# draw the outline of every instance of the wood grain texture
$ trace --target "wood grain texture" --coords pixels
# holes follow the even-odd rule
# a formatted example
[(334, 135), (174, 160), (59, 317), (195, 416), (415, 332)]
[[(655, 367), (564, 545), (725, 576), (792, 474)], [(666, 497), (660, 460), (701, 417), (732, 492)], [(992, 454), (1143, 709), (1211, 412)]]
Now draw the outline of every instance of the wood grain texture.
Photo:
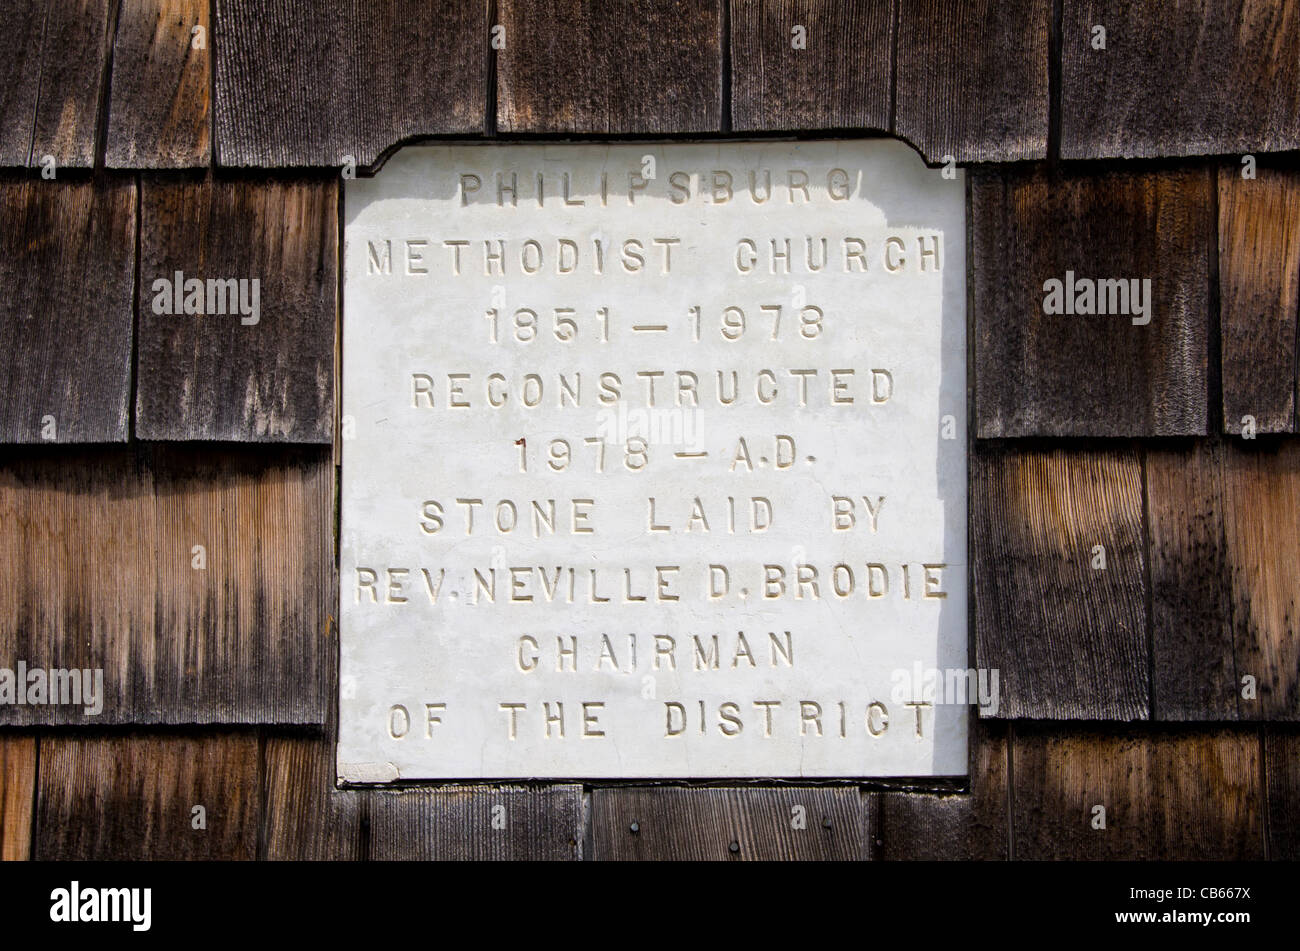
[(1221, 352), (1224, 432), (1241, 433), (1245, 415), (1252, 416), (1258, 433), (1296, 432), (1297, 343), (1297, 315), (1300, 311), (1300, 170), (1257, 168), (1255, 180), (1241, 178), (1241, 166), (1221, 167), (1218, 176), (1219, 220), (1219, 274), (1222, 339)]
[[(1206, 727), (1195, 731), (1129, 730), (1091, 731), (1016, 725), (1012, 749), (1014, 857), (1018, 860), (1243, 860), (1262, 858), (1263, 828), (1259, 737), (1252, 731)], [(1105, 829), (1093, 829), (1094, 806), (1105, 808)]]
[[(327, 674), (336, 639), (326, 621), (331, 611), (333, 474), (327, 449), (222, 450), (160, 447), (84, 450), (73, 456), (50, 449), (11, 451), (0, 465), (0, 595), (0, 656), (26, 661), (30, 668), (103, 669), (102, 712), (88, 716), (83, 705), (0, 705), (0, 721), (7, 724), (218, 723), (321, 723), (333, 688)], [(207, 568), (195, 569), (195, 546), (202, 545)]]
[(265, 791), (262, 803), (264, 858), (273, 861), (354, 861), (364, 858), (367, 851), (368, 812), (364, 800), (374, 794), (335, 788), (334, 744), (330, 737), (323, 735), (273, 735), (266, 738), (264, 750)]
[[(48, 735), (42, 738), (38, 786), (35, 858), (39, 860), (250, 860), (256, 858), (260, 802), (259, 742), (253, 731), (193, 735), (125, 734)], [(205, 807), (206, 829), (194, 829), (194, 806)]]
[(0, 31), (0, 167), (27, 166), (31, 152), (33, 126), (41, 67), (41, 45), (49, 3), (44, 0), (10, 0), (5, 9), (5, 28)]
[(123, 0), (114, 46), (105, 163), (108, 167), (143, 168), (188, 168), (210, 164), (211, 37), (210, 0)]
[(1230, 570), (1233, 624), (1237, 681), (1248, 674), (1257, 680), (1257, 700), (1239, 700), (1242, 719), (1300, 721), (1300, 530), (1300, 443), (1289, 441), (1252, 444), (1234, 441), (1224, 455), (1225, 515), (1225, 542)]
[(1145, 456), (1150, 555), (1152, 650), (1152, 716), (1162, 720), (1237, 720), (1239, 693), (1234, 655), (1230, 570), (1225, 532), (1223, 446), (1212, 439), (1178, 447), (1149, 447)]
[[(1062, 20), (1061, 154), (1065, 158), (1184, 156), (1300, 148), (1300, 3), (1287, 0), (1064, 0)], [(1093, 26), (1106, 27), (1106, 49), (1093, 48)]]
[[(976, 666), (1000, 670), (1000, 718), (1138, 720), (1148, 717), (1148, 658), (1145, 565), (1142, 518), (1141, 464), (1137, 453), (1127, 449), (983, 449), (970, 456), (970, 483)], [(1104, 549), (1104, 569), (1096, 568), (1097, 548)]]
[[(699, 788), (659, 787), (596, 788), (591, 793), (592, 860), (708, 861), (731, 860), (858, 860), (870, 857), (866, 809), (857, 787)], [(805, 828), (793, 828), (798, 806), (802, 808)]]
[(24, 861), (30, 857), (33, 806), (37, 764), (37, 738), (32, 736), (9, 734), (0, 736), (0, 861)]
[[(1147, 451), (1147, 480), (1151, 549), (1154, 707), (1159, 720), (1300, 720), (1300, 649), (1296, 620), (1300, 613), (1300, 544), (1300, 445), (1287, 442), (1231, 440)], [(1255, 697), (1244, 696), (1246, 676), (1254, 678)]]
[(0, 37), (0, 77), (5, 89), (0, 95), (0, 166), (38, 166), (48, 155), (56, 168), (89, 168), (95, 164), (100, 105), (119, 0), (14, 0), (6, 5), (4, 37)]
[[(834, 3), (817, 0), (732, 0), (730, 24), (732, 128), (738, 131), (780, 129), (890, 129), (891, 68), (897, 0), (850, 0)], [(797, 24), (806, 30), (806, 48), (792, 47), (792, 30)]]
[(930, 792), (882, 792), (876, 795), (879, 815), (876, 832), (879, 858), (887, 860), (1006, 860), (1008, 851), (1007, 786), (1007, 724), (973, 718), (970, 737), (970, 792), (962, 794), (941, 795)]
[(488, 54), (487, 5), (483, 0), (442, 0), (414, 3), (403, 0), (357, 0), (307, 5), (277, 0), (215, 0), (215, 117), (216, 161), (225, 166), (342, 166), (351, 155), (359, 166), (370, 166), (388, 148), (415, 136), (482, 133), (485, 128)]
[(1300, 733), (1290, 730), (1284, 732), (1276, 729), (1269, 729), (1264, 738), (1264, 749), (1269, 818), (1268, 858), (1287, 862), (1300, 860)]
[(77, 182), (10, 179), (0, 180), (0, 213), (6, 224), (0, 231), (0, 378), (5, 380), (5, 399), (0, 402), (0, 443), (125, 441), (128, 436), (128, 395), (131, 375), (132, 311), (136, 234), (136, 187), (130, 179), (110, 178)]
[(150, 498), (153, 477), (130, 449), (87, 447), (72, 455), (44, 447), (6, 452), (0, 471), (0, 552), (0, 656), (33, 668), (103, 669), (101, 712), (87, 714), (97, 704), (0, 706), (0, 722), (7, 724), (79, 724), (131, 722), (135, 711), (132, 641), (136, 634), (152, 636), (157, 584), (153, 563), (156, 531)]
[(498, 0), (498, 20), (505, 28), (505, 48), (497, 52), (498, 98), (497, 121), (500, 131), (536, 133), (677, 133), (718, 131), (721, 123), (722, 5), (727, 0), (644, 0), (635, 4), (612, 5), (595, 0)]
[[(972, 262), (977, 429), (978, 437), (1203, 435), (1207, 431), (1208, 395), (1209, 258), (1213, 246), (1212, 177), (1206, 169), (1056, 173), (1033, 168), (975, 170), (971, 172)], [(1150, 280), (1150, 323), (1134, 325), (1140, 314), (1045, 314), (1046, 281), (1067, 282), (1069, 272), (1078, 280)]]
[(370, 858), (377, 860), (573, 860), (581, 858), (583, 801), (582, 786), (553, 785), (533, 788), (454, 787), (364, 792), (370, 817)]
[[(136, 708), (132, 722), (320, 723), (335, 691), (330, 673), (337, 635), (328, 620), (337, 602), (333, 580), (334, 473), (327, 448), (294, 448), (274, 452), (229, 448), (216, 455), (209, 449), (174, 446), (157, 448), (152, 462), (157, 590), (153, 635), (133, 641)], [(207, 569), (194, 570), (194, 545), (206, 547)]]
[[(329, 443), (333, 436), (335, 326), (337, 317), (338, 189), (334, 179), (191, 181), (149, 176), (142, 182), (136, 436), (148, 440), (206, 440)], [(173, 297), (176, 271), (183, 273), (185, 284), (194, 279), (259, 281), (260, 317), (228, 313), (185, 314), (156, 313), (160, 299)]]
[(1048, 35), (1051, 0), (899, 0), (894, 130), (916, 146), (931, 163), (941, 163), (949, 155), (959, 162), (1014, 161), (1046, 157), (1048, 133)]

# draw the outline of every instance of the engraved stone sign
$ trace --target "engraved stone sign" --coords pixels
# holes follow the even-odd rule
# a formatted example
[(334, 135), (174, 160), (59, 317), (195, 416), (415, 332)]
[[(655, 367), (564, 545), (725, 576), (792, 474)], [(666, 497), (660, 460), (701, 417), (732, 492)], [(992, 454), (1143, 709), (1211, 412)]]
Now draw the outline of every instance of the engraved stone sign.
[(893, 141), (773, 142), (694, 144), (564, 144), (404, 147), (374, 177), (345, 183), (339, 779), (364, 783), (412, 779), (849, 777), (965, 774), (967, 709), (933, 679), (967, 667), (964, 179), (928, 168), (909, 147)]

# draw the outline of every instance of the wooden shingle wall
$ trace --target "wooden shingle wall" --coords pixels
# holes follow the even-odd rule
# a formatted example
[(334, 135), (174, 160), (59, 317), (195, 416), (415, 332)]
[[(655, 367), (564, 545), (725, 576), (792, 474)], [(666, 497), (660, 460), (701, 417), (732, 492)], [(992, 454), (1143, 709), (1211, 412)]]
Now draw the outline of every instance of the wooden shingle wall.
[[(1300, 444), (1297, 440), (1297, 320), (1300, 286), (1300, 2), (1066, 0), (662, 0), (623, 6), (581, 0), (285, 4), (274, 0), (17, 0), (0, 37), (0, 376), (0, 664), (103, 667), (102, 709), (0, 706), (0, 853), (5, 858), (702, 858), (1300, 858)], [(969, 774), (949, 781), (737, 786), (557, 784), (336, 790), (332, 779), (336, 650), (334, 540), (340, 179), (415, 137), (898, 134), (934, 164), (969, 163), (972, 664), (1000, 671), (1000, 709), (972, 717)], [(260, 317), (170, 315), (155, 283), (176, 276), (260, 279)], [(1143, 314), (1050, 313), (1044, 306), (1050, 280), (1147, 280)]]

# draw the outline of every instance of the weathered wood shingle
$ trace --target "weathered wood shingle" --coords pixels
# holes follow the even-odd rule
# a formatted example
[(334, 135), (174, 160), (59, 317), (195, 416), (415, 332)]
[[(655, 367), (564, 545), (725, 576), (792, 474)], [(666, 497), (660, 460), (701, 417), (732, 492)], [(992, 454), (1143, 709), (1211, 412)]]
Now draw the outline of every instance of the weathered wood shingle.
[(1190, 447), (1149, 450), (1147, 486), (1152, 555), (1153, 701), (1157, 718), (1172, 720), (1300, 720), (1300, 642), (1297, 638), (1300, 592), (1300, 445), (1293, 442), (1231, 440), (1222, 443), (1202, 442)]
[(141, 168), (185, 168), (210, 164), (211, 41), (209, 16), (210, 0), (122, 0), (113, 52), (105, 162), (108, 167)]
[(895, 132), (918, 147), (931, 163), (940, 163), (950, 156), (958, 162), (1014, 161), (1046, 157), (1049, 124), (1048, 45), (1051, 0), (899, 0), (895, 86)]
[[(215, 180), (193, 181), (150, 175), (142, 183), (136, 437), (148, 440), (212, 440), (329, 443), (333, 437), (334, 365), (337, 308), (338, 186), (333, 179)], [(186, 300), (193, 280), (204, 313), (177, 313), (176, 301)], [(234, 312), (236, 291), (240, 305), (258, 303), (258, 313)]]
[[(1300, 3), (1288, 0), (1064, 0), (1062, 23), (1061, 153), (1066, 158), (1187, 156), (1300, 148)], [(1097, 48), (1099, 26), (1104, 28), (1104, 49)]]
[(1269, 817), (1269, 858), (1273, 860), (1290, 861), (1300, 860), (1300, 732), (1269, 729), (1264, 741), (1264, 750)]
[(262, 805), (264, 858), (273, 861), (355, 861), (366, 857), (368, 823), (364, 803), (367, 793), (335, 788), (334, 742), (329, 736), (320, 735), (267, 736), (264, 747), (264, 796)]
[(644, 787), (598, 788), (591, 793), (592, 860), (710, 861), (855, 860), (869, 858), (866, 806), (857, 787), (788, 787), (772, 788), (706, 788)]
[(370, 823), (370, 858), (377, 860), (475, 860), (575, 860), (581, 857), (583, 806), (581, 786), (557, 784), (532, 788), (472, 786), (364, 792)]
[[(1203, 435), (1207, 430), (1208, 406), (1207, 374), (1210, 301), (1209, 264), (1213, 245), (1212, 174), (1206, 170), (1051, 172), (1040, 168), (976, 170), (971, 179), (975, 394), (979, 437)], [(1076, 304), (1105, 299), (1109, 314), (1058, 312), (1050, 281), (1060, 282), (1060, 297)], [(1149, 314), (1139, 313), (1132, 296), (1133, 280), (1144, 299), (1149, 286)], [(1102, 281), (1126, 281), (1123, 287), (1093, 283)]]
[[(895, 0), (852, 0), (831, 4), (792, 0), (732, 0), (730, 29), (732, 129), (739, 131), (777, 129), (889, 129), (890, 123), (893, 43), (895, 23)], [(804, 30), (796, 48), (795, 28)]]
[[(97, 860), (248, 860), (256, 858), (260, 802), (259, 738), (251, 731), (190, 735), (158, 734), (92, 734), (45, 736), (41, 742), (35, 859), (46, 861)], [(203, 828), (195, 828), (201, 816)]]
[(1192, 731), (1064, 729), (1016, 725), (1012, 752), (1014, 859), (1021, 860), (1246, 860), (1262, 858), (1263, 828), (1259, 737), (1252, 731), (1204, 728)]
[(1238, 716), (1238, 691), (1235, 669), (1231, 613), (1231, 583), (1224, 525), (1222, 447), (1214, 442), (1199, 441), (1187, 446), (1149, 448), (1145, 458), (1150, 557), (1152, 649), (1152, 702), (1155, 718), (1166, 720), (1235, 720)]
[(481, 0), (438, 0), (416, 3), (399, 0), (309, 4), (287, 3), (282, 0), (215, 0), (215, 131), (217, 163), (229, 166), (346, 166), (350, 155), (357, 165), (369, 166), (388, 148), (414, 136), (484, 132), (488, 55), (487, 4)]
[(127, 440), (133, 326), (132, 311), (136, 241), (136, 187), (131, 179), (109, 178), (88, 181), (0, 180), (0, 213), (6, 225), (0, 231), (0, 379), (5, 380), (5, 399), (0, 402), (0, 443), (114, 442)]
[[(1234, 652), (1241, 719), (1300, 721), (1300, 442), (1288, 440), (1280, 443), (1231, 444), (1224, 457), (1224, 507), (1226, 550), (1230, 572)], [(1256, 696), (1252, 701), (1242, 695), (1242, 678), (1253, 677)]]
[(722, 0), (643, 0), (637, 3), (613, 5), (595, 0), (498, 0), (498, 20), (504, 31), (505, 47), (496, 53), (498, 84), (497, 127), (507, 132), (642, 133), (653, 134), (714, 131), (720, 129), (722, 89)]
[(13, 0), (6, 4), (4, 27), (0, 41), (0, 154), (0, 166), (40, 166), (48, 168), (89, 168), (95, 164), (101, 97), (119, 0)]
[[(151, 505), (157, 533), (152, 551), (158, 584), (152, 633), (142, 628), (132, 647), (136, 722), (320, 723), (335, 690), (328, 678), (336, 641), (329, 620), (337, 602), (333, 565), (334, 471), (326, 448), (271, 450), (174, 446), (159, 448), (153, 453)], [(207, 568), (195, 569), (195, 546), (203, 546)]]
[(321, 723), (333, 686), (326, 683), (327, 660), (335, 647), (327, 621), (333, 600), (332, 563), (333, 470), (327, 449), (250, 450), (162, 447), (148, 450), (104, 449), (72, 455), (51, 448), (9, 453), (0, 466), (0, 583), (0, 655), (35, 667), (103, 670), (102, 711), (87, 715), (84, 705), (0, 706), (0, 720), (7, 724), (208, 723)]
[(1300, 171), (1260, 167), (1254, 179), (1242, 179), (1242, 166), (1222, 167), (1218, 177), (1219, 219), (1219, 281), (1220, 290), (1223, 429), (1230, 433), (1240, 433), (1248, 415), (1257, 433), (1287, 433), (1296, 431), (1297, 349), (1297, 314), (1300, 307)]
[(31, 153), (33, 125), (41, 66), (41, 48), (48, 4), (42, 0), (13, 0), (7, 5), (5, 28), (0, 31), (0, 166), (26, 166)]
[(98, 448), (71, 454), (45, 448), (7, 452), (0, 470), (0, 550), (0, 656), (31, 668), (103, 669), (101, 712), (90, 715), (96, 703), (84, 700), (80, 705), (0, 706), (0, 721), (6, 724), (130, 722), (134, 713), (132, 698), (132, 635), (137, 630), (152, 631), (156, 584), (150, 565), (155, 537), (151, 515), (142, 495), (150, 481), (131, 450)]
[(999, 669), (1000, 718), (1138, 720), (1148, 717), (1148, 653), (1141, 464), (1136, 452), (1125, 450), (994, 450), (986, 447), (972, 456), (970, 482), (975, 656), (977, 667)]

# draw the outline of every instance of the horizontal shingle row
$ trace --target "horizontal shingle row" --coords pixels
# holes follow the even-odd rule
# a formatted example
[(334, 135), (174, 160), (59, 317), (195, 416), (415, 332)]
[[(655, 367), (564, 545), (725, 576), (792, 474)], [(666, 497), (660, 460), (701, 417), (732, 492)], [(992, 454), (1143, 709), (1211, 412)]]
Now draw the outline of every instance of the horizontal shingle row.
[[(261, 179), (104, 174), (91, 179), (46, 181), (12, 175), (0, 180), (0, 207), (9, 222), (0, 247), (0, 365), (9, 380), (10, 401), (0, 408), (0, 440), (12, 443), (124, 441), (128, 438), (329, 443), (332, 439), (338, 259), (338, 184), (321, 175)], [(976, 434), (981, 438), (1190, 436), (1218, 432), (1248, 435), (1295, 432), (1297, 302), (1300, 298), (1300, 169), (1261, 167), (1248, 179), (1234, 168), (1072, 171), (1032, 166), (980, 167), (970, 182)], [(216, 280), (220, 305), (233, 311), (235, 284), (247, 305), (255, 288), (258, 313), (206, 313)]]
[(1300, 443), (1199, 440), (1132, 446), (978, 446), (971, 465), (972, 594), (975, 606), (973, 637), (977, 665), (1000, 670), (1000, 716), (1009, 718), (1177, 721), (1300, 720), (1300, 646), (1294, 625), (1300, 606)]
[(1297, 859), (1294, 819), (1300, 807), (1298, 733), (1228, 727), (1087, 729), (1017, 725), (1014, 730), (982, 728), (973, 737), (970, 791), (949, 794), (843, 786), (750, 788), (621, 787), (590, 790), (586, 809), (582, 787), (443, 787), (396, 790), (333, 790), (331, 744), (324, 735), (253, 732), (0, 736), (0, 850), (9, 858), (70, 859), (539, 859), (1004, 859)]
[(1096, 437), (1188, 436), (1224, 432), (1252, 435), (1295, 432), (1297, 298), (1300, 285), (1300, 167), (1230, 166), (1072, 170), (1034, 166), (983, 167), (971, 173), (971, 224), (976, 425), (980, 438), (1043, 436)]
[(1189, 156), (1290, 150), (1300, 147), (1300, 5), (1292, 0), (1210, 0), (1166, 10), (1162, 0), (857, 0), (809, 5), (788, 0), (647, 0), (630, 9), (586, 0), (499, 0), (492, 24), (486, 0), (294, 4), (278, 0), (214, 0), (215, 22), (208, 24), (209, 0), (86, 0), (67, 4), (19, 0), (0, 50), (0, 166), (90, 166), (95, 162), (101, 124), (108, 167), (149, 168), (208, 165), (279, 167), (370, 165), (387, 149), (414, 137), (488, 132), (634, 134), (807, 129), (889, 131), (914, 143), (933, 162), (1012, 161), (1047, 157), (1055, 119), (1062, 158)]
[(0, 442), (15, 443), (124, 442), (127, 438), (330, 443), (333, 436), (335, 328), (337, 323), (338, 189), (334, 179), (300, 178), (253, 182), (110, 175), (82, 181), (0, 179), (0, 211), (8, 222), (0, 241), (0, 370), (7, 382), (7, 399), (0, 409)]
[[(1300, 720), (1300, 662), (1294, 624), (1300, 601), (1300, 450), (1291, 442), (1246, 448), (1234, 442), (1199, 442), (1174, 446), (1063, 448), (979, 447), (972, 461), (971, 504), (974, 661), (1000, 673), (998, 718), (1105, 720)], [(104, 669), (103, 712), (89, 720), (79, 707), (5, 705), (4, 723), (320, 723), (333, 688), (327, 670), (331, 656), (333, 465), (324, 449), (237, 450), (206, 446), (82, 451), (75, 458), (56, 448), (9, 451), (0, 462), (0, 516), (7, 527), (0, 566), (0, 652), (34, 667)]]

